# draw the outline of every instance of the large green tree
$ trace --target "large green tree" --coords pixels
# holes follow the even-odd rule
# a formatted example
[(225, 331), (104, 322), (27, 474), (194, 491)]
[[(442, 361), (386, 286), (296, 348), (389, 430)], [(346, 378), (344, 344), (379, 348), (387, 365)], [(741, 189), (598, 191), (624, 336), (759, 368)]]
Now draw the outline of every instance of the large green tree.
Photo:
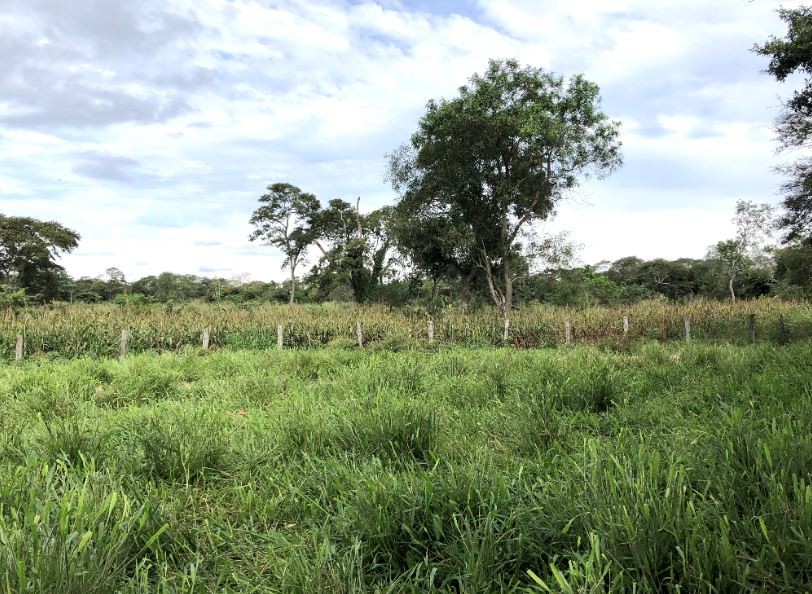
[(345, 200), (336, 198), (330, 201), (326, 207), (313, 212), (310, 222), (311, 241), (323, 255), (311, 278), (323, 299), (342, 286), (349, 288), (355, 301), (360, 303), (372, 300), (392, 265), (391, 250), (392, 241), (389, 231), (390, 207), (384, 207), (365, 214), (360, 211), (360, 197), (354, 206)]
[[(776, 121), (776, 127), (781, 149), (808, 149), (812, 144), (812, 7), (801, 6), (793, 9), (780, 8), (777, 12), (787, 26), (787, 35), (783, 38), (771, 37), (765, 44), (754, 46), (754, 51), (771, 59), (766, 71), (782, 83), (795, 73), (799, 73), (806, 78), (800, 89), (795, 90), (792, 97), (784, 102), (782, 110)], [(778, 222), (785, 232), (784, 240), (788, 242), (797, 239), (812, 240), (812, 158), (802, 158), (782, 169), (786, 176), (786, 181), (782, 187), (784, 195), (784, 212)]]
[(63, 269), (56, 261), (62, 253), (70, 252), (78, 246), (80, 235), (74, 231), (54, 221), (43, 221), (27, 217), (13, 217), (0, 214), (0, 283), (23, 289), (30, 295), (35, 295), (46, 301), (58, 297), (59, 287), (58, 273)]
[(775, 276), (782, 294), (794, 297), (799, 296), (812, 297), (812, 242), (798, 243), (777, 251), (776, 257)]
[(285, 257), (283, 266), (290, 270), (290, 286), (289, 303), (293, 305), (297, 284), (296, 269), (304, 260), (308, 246), (314, 241), (312, 221), (321, 206), (315, 195), (303, 192), (297, 187), (288, 183), (275, 183), (267, 187), (268, 192), (259, 197), (260, 206), (253, 212), (249, 222), (255, 227), (249, 238), (252, 241), (261, 241), (265, 244), (279, 249)]
[(402, 200), (391, 219), (390, 230), (395, 247), (405, 258), (407, 263), (418, 278), (428, 280), (431, 287), (430, 297), (432, 301), (436, 298), (440, 280), (458, 280), (467, 278), (473, 270), (475, 260), (466, 248), (470, 242), (462, 225), (444, 216), (423, 208), (418, 201)]
[(560, 200), (590, 174), (605, 175), (621, 164), (618, 126), (600, 108), (599, 88), (579, 75), (566, 79), (538, 68), (522, 67), (515, 60), (491, 61), (484, 74), (474, 74), (455, 99), (430, 101), (409, 144), (391, 154), (389, 172), (394, 187), (402, 195), (395, 215), (414, 219), (414, 224), (425, 224), (426, 218), (439, 218), (438, 228), (453, 229), (459, 254), (472, 254), (483, 271), (492, 302), (504, 313), (512, 307), (517, 264), (522, 257), (522, 234), (536, 221), (549, 217)]

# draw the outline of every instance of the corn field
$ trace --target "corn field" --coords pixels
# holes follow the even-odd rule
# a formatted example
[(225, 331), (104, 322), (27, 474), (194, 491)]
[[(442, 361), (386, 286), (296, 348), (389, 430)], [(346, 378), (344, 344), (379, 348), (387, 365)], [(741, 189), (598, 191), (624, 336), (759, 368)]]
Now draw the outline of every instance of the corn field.
[[(357, 342), (357, 322), (361, 323), (364, 345), (419, 345), (428, 343), (428, 320), (433, 321), (433, 342), (440, 345), (488, 346), (506, 344), (504, 320), (491, 308), (464, 313), (452, 308), (433, 315), (409, 309), (391, 310), (383, 306), (360, 306), (340, 304), (286, 306), (266, 304), (243, 306), (191, 302), (178, 305), (119, 306), (115, 305), (58, 304), (3, 312), (0, 330), (0, 358), (14, 359), (17, 334), (24, 338), (24, 356), (111, 356), (119, 353), (121, 330), (128, 330), (128, 352), (174, 351), (201, 346), (201, 331), (209, 328), (211, 348), (265, 349), (277, 347), (277, 327), (283, 325), (283, 346), (291, 348), (308, 348)], [(690, 319), (692, 339), (738, 343), (750, 340), (749, 317), (755, 315), (756, 324), (755, 339), (782, 342), (812, 337), (812, 310), (809, 303), (763, 299), (736, 303), (701, 301), (679, 304), (651, 301), (620, 308), (598, 307), (582, 309), (536, 305), (510, 311), (506, 343), (527, 348), (549, 347), (565, 343), (565, 321), (570, 322), (572, 343), (615, 345), (641, 340), (681, 340), (685, 338), (684, 318)], [(628, 329), (624, 332), (624, 316), (628, 318)]]

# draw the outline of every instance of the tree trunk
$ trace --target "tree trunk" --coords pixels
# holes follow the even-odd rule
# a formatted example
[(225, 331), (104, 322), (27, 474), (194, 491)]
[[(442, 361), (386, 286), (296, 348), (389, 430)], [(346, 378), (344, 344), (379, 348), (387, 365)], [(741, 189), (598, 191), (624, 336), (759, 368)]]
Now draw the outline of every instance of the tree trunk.
[(482, 251), (484, 267), (486, 274), (486, 278), (491, 296), (497, 309), (504, 315), (504, 300), (500, 294), (494, 282), (493, 273), (489, 257), (488, 256), (484, 249)]
[(512, 308), (513, 290), (513, 286), (512, 271), (510, 265), (510, 261), (509, 257), (505, 257), (503, 263), (503, 268), (505, 292), (503, 310), (503, 314), (505, 317)]
[(292, 260), (290, 261), (291, 279), (289, 306), (294, 304), (296, 285), (295, 269), (295, 265)]
[(729, 283), (729, 289), (731, 296), (732, 303), (736, 301), (736, 297), (734, 289), (735, 274), (734, 274), (730, 276)]

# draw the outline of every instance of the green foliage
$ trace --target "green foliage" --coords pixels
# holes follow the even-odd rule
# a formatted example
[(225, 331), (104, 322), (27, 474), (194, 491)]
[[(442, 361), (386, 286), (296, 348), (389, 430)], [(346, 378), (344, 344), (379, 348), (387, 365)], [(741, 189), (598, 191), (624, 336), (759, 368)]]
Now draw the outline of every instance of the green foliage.
[(290, 288), (290, 303), (294, 303), (296, 286), (296, 269), (304, 260), (308, 246), (314, 241), (314, 229), (310, 222), (321, 207), (315, 195), (302, 192), (298, 187), (285, 183), (278, 183), (267, 186), (268, 192), (259, 198), (260, 205), (253, 213), (249, 221), (255, 228), (249, 238), (252, 241), (261, 240), (264, 244), (278, 248), (285, 257), (284, 266), (289, 268), (291, 277)]
[(323, 256), (318, 266), (313, 269), (305, 281), (314, 287), (317, 300), (351, 300), (357, 303), (369, 303), (377, 297), (379, 289), (390, 274), (393, 261), (390, 251), (391, 241), (389, 231), (390, 207), (385, 207), (366, 214), (360, 213), (360, 197), (355, 207), (341, 199), (331, 200), (327, 207), (314, 214), (311, 225), (315, 239), (314, 243), (320, 250)]
[(72, 416), (65, 418), (54, 417), (41, 419), (47, 432), (39, 440), (39, 449), (43, 457), (47, 460), (57, 461), (58, 460), (70, 465), (84, 465), (94, 461), (99, 462), (104, 457), (104, 449), (108, 436), (92, 425), (86, 420)]
[(0, 284), (0, 309), (21, 307), (27, 305), (29, 300), (24, 289), (20, 288), (18, 289), (6, 284)]
[(27, 217), (13, 217), (0, 214), (0, 284), (9, 284), (16, 288), (24, 289), (28, 295), (37, 295), (48, 302), (59, 295), (59, 273), (63, 268), (56, 263), (56, 259), (63, 252), (70, 252), (78, 246), (79, 234), (53, 221), (42, 221)]
[[(368, 349), (309, 351), (250, 351), (133, 356), (124, 361), (80, 359), (0, 366), (0, 498), (0, 592), (360, 592), (364, 591), (505, 592), (796, 592), (808, 589), (812, 551), (812, 403), (812, 345), (808, 341), (781, 347), (771, 345), (647, 344), (612, 353), (586, 347), (553, 350), (447, 349), (395, 353)], [(33, 405), (50, 395), (62, 403), (47, 417)], [(107, 392), (127, 393), (113, 407), (103, 404)], [(145, 375), (161, 379), (160, 399)]]
[[(755, 45), (754, 52), (771, 58), (766, 72), (782, 83), (794, 73), (801, 73), (805, 79), (802, 88), (794, 91), (793, 97), (784, 103), (782, 111), (776, 121), (776, 128), (782, 149), (808, 148), (812, 134), (812, 83), (809, 76), (812, 72), (812, 8), (804, 5), (793, 8), (779, 8), (777, 12), (787, 26), (787, 35), (782, 39), (773, 37), (761, 46)], [(812, 160), (803, 158), (794, 163), (782, 168), (788, 179), (782, 187), (785, 198), (783, 202), (784, 212), (778, 223), (785, 233), (785, 241), (812, 238)]]
[(778, 290), (780, 294), (797, 298), (804, 297), (808, 298), (812, 297), (812, 241), (788, 246), (777, 251), (776, 258), (775, 275), (779, 285)]
[(60, 594), (105, 594), (118, 591), (130, 581), (132, 575), (145, 567), (153, 551), (160, 551), (161, 537), (169, 526), (156, 524), (149, 499), (139, 494), (123, 492), (126, 488), (110, 473), (90, 467), (78, 472), (58, 463), (52, 464), (29, 460), (13, 469), (5, 467), (0, 488), (0, 502), (3, 512), (0, 516), (0, 590), (5, 594), (28, 592)]
[(143, 472), (153, 479), (174, 482), (178, 481), (188, 483), (198, 481), (209, 475), (223, 471), (227, 446), (227, 440), (223, 426), (202, 411), (194, 411), (190, 414), (176, 414), (170, 410), (164, 410), (162, 415), (151, 415), (139, 423), (134, 437), (143, 454)]
[[(534, 221), (546, 219), (570, 190), (592, 173), (602, 177), (621, 164), (618, 125), (600, 110), (599, 88), (579, 75), (567, 80), (532, 66), (523, 68), (514, 60), (491, 61), (485, 74), (475, 74), (453, 100), (430, 101), (410, 144), (390, 155), (390, 178), (402, 197), (395, 210), (395, 219), (400, 219), (398, 240), (417, 264), (435, 278), (453, 270), (466, 271), (473, 262), (482, 267), (492, 300), (497, 307), (508, 311), (513, 305), (513, 280), (522, 263), (521, 235)], [(428, 234), (422, 228), (441, 233), (439, 242)]]

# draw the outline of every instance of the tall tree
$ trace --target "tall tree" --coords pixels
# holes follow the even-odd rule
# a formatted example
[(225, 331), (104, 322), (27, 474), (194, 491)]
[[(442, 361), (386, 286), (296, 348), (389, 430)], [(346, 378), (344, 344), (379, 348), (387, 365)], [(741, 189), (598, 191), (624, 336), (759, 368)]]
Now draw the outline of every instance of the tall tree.
[(798, 243), (778, 250), (776, 257), (776, 268), (775, 275), (780, 284), (779, 287), (783, 293), (794, 296), (803, 295), (812, 298), (812, 242)]
[(392, 263), (390, 256), (391, 240), (388, 226), (392, 208), (386, 207), (364, 214), (360, 210), (360, 197), (354, 206), (343, 199), (332, 199), (326, 207), (313, 213), (310, 223), (313, 244), (319, 249), (323, 257), (313, 276), (319, 286), (322, 294), (328, 294), (340, 286), (349, 286), (354, 300), (360, 303), (370, 301), (383, 280)]
[(400, 192), (403, 211), (420, 212), (440, 218), (457, 230), (461, 251), (475, 254), (484, 274), (492, 301), (504, 313), (512, 307), (515, 265), (522, 252), (521, 235), (535, 221), (549, 217), (560, 200), (590, 174), (605, 175), (621, 164), (618, 125), (601, 112), (598, 86), (577, 75), (567, 80), (538, 68), (522, 67), (515, 60), (491, 61), (484, 75), (475, 74), (454, 99), (429, 102), (409, 145), (390, 155), (390, 177), (396, 190)]
[(435, 216), (431, 213), (421, 212), (420, 208), (410, 211), (408, 201), (403, 200), (393, 214), (390, 225), (393, 241), (398, 251), (404, 256), (414, 272), (431, 283), (431, 300), (437, 297), (438, 283), (443, 279), (456, 279), (465, 276), (469, 255), (459, 246), (465, 246), (468, 242), (467, 238), (456, 237), (459, 228), (446, 218)]
[(249, 238), (252, 241), (260, 240), (266, 245), (278, 248), (285, 256), (283, 266), (289, 269), (291, 277), (289, 303), (294, 304), (296, 285), (296, 269), (304, 260), (307, 248), (314, 239), (310, 222), (320, 205), (315, 195), (303, 192), (297, 187), (288, 183), (275, 183), (267, 187), (268, 193), (262, 195), (259, 199), (260, 206), (252, 214), (250, 222), (255, 228)]
[(127, 292), (128, 285), (124, 273), (119, 269), (115, 267), (110, 267), (105, 270), (106, 282), (106, 293), (105, 298), (108, 300), (112, 300), (116, 295)]
[(64, 253), (70, 252), (78, 246), (80, 235), (74, 231), (54, 221), (42, 221), (27, 217), (13, 217), (0, 214), (0, 282), (17, 288), (21, 288), (31, 295), (38, 295), (45, 300), (50, 300), (58, 296), (59, 286), (58, 272), (64, 269), (55, 261)]
[(734, 238), (718, 242), (711, 251), (710, 256), (719, 260), (723, 265), (727, 275), (729, 293), (732, 301), (736, 300), (735, 284), (738, 277), (758, 260), (764, 258), (764, 242), (769, 236), (769, 232), (773, 225), (773, 207), (767, 203), (758, 205), (748, 201), (738, 201), (736, 207), (736, 213), (733, 220), (736, 226), (736, 234)]
[[(802, 87), (794, 92), (792, 98), (784, 102), (782, 110), (776, 121), (776, 130), (780, 144), (779, 150), (809, 148), (812, 143), (812, 7), (801, 6), (792, 9), (781, 8), (776, 12), (787, 25), (787, 35), (782, 39), (771, 37), (765, 44), (753, 46), (754, 52), (770, 58), (766, 72), (782, 83), (792, 74), (798, 72), (806, 77)], [(790, 242), (795, 239), (812, 240), (812, 159), (806, 157), (780, 169), (785, 173), (787, 180), (782, 186), (784, 211), (777, 224), (785, 231), (784, 242)]]

